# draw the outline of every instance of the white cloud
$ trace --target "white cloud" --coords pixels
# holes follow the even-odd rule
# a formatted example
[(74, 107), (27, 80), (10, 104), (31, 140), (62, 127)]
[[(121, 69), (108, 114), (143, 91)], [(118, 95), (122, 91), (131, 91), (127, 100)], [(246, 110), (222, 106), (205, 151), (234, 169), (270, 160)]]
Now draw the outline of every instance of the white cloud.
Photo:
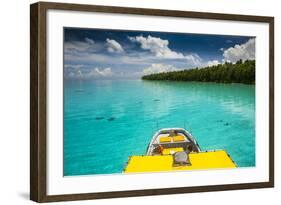
[[(169, 65), (163, 64), (159, 63), (161, 64), (153, 64), (150, 66), (143, 69), (142, 75), (148, 75), (156, 73), (170, 72), (175, 71), (186, 70), (191, 69), (186, 67), (181, 68), (173, 66), (174, 65)], [(221, 64), (221, 62), (217, 60), (211, 60), (213, 61), (208, 61), (201, 64), (199, 67), (202, 68), (209, 66), (214, 66), (220, 64)]]
[(77, 69), (72, 70), (68, 71), (64, 70), (64, 75), (66, 78), (75, 79), (82, 79), (84, 77), (81, 70), (77, 68)]
[(65, 69), (79, 69), (85, 66), (80, 64), (76, 65), (66, 64), (64, 66)]
[(149, 35), (147, 38), (142, 36), (130, 37), (129, 38), (132, 42), (136, 42), (140, 43), (142, 49), (147, 50), (148, 50), (154, 54), (158, 57), (171, 58), (184, 58), (184, 56), (183, 54), (172, 51), (168, 46), (169, 45), (169, 41), (167, 40), (162, 40), (162, 39), (157, 37), (153, 37)]
[(95, 78), (98, 77), (111, 77), (113, 74), (112, 70), (110, 70), (112, 69), (108, 67), (108, 68), (101, 69), (97, 68), (95, 68), (88, 73), (86, 77), (91, 77), (89, 78), (93, 77)]
[(84, 67), (84, 65), (78, 64), (73, 64), (75, 65), (69, 64), (65, 64), (64, 67), (64, 76), (67, 78), (74, 78), (79, 79), (83, 78), (82, 71), (81, 71)]
[(200, 55), (194, 54), (189, 54), (191, 55), (186, 55), (185, 57), (188, 61), (192, 63), (192, 65), (196, 66), (200, 66), (198, 65), (202, 64), (202, 59), (198, 56)]
[(121, 45), (116, 41), (112, 39), (107, 38), (106, 41), (107, 48), (108, 52), (115, 53), (120, 53), (124, 51)]
[(164, 40), (160, 38), (156, 37), (151, 37), (153, 36), (148, 35), (148, 37), (139, 36), (133, 37), (128, 37), (130, 41), (139, 43), (142, 49), (147, 50), (148, 50), (156, 56), (158, 57), (172, 59), (185, 59), (190, 63), (194, 65), (199, 65), (201, 61), (201, 59), (197, 54), (193, 54), (185, 55), (179, 52), (174, 51), (169, 48), (169, 42), (168, 40)]
[(101, 53), (89, 53), (85, 52), (81, 54), (79, 53), (68, 53), (64, 55), (64, 60), (68, 61), (69, 62), (73, 62), (81, 64), (89, 64), (94, 62), (101, 63), (106, 63), (111, 62), (116, 59), (112, 57)]
[(224, 61), (227, 62), (232, 62), (234, 63), (241, 59), (244, 61), (247, 60), (254, 60), (255, 58), (255, 39), (253, 38), (251, 39), (249, 39), (246, 43), (239, 45), (238, 44), (234, 46), (224, 50), (223, 57), (224, 55)]
[(213, 61), (208, 61), (207, 64), (207, 66), (211, 66), (209, 67), (214, 66), (215, 66), (219, 64), (221, 64), (221, 62), (217, 60), (211, 60)]
[(73, 69), (68, 70), (64, 70), (64, 75), (66, 78), (75, 79), (89, 79), (94, 78), (92, 79), (99, 78), (109, 78), (113, 76), (113, 73), (110, 67), (102, 69), (96, 67), (92, 69), (85, 69), (85, 66), (79, 67), (80, 65), (76, 67), (74, 66), (68, 67)]
[(94, 40), (93, 40), (89, 38), (85, 38), (85, 40), (88, 44), (93, 45), (95, 43)]
[(96, 45), (94, 41), (95, 40), (93, 40), (89, 38), (85, 38), (84, 41), (74, 41), (66, 42), (64, 43), (64, 47), (65, 51), (77, 51), (81, 52), (86, 51), (94, 47), (96, 47)]
[(82, 70), (77, 70), (78, 77), (82, 78), (83, 76), (82, 72), (80, 71)]
[(147, 75), (157, 73), (169, 72), (174, 71), (180, 70), (179, 69), (171, 65), (157, 64), (152, 64), (152, 65), (148, 67), (143, 70), (143, 75)]

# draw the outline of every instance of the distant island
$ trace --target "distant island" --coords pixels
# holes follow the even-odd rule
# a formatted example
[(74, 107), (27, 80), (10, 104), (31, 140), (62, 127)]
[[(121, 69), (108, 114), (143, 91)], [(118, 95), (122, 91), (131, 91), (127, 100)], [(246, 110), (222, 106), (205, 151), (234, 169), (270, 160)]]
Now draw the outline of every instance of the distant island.
[(235, 63), (226, 63), (204, 68), (197, 68), (185, 70), (177, 71), (173, 71), (169, 72), (152, 74), (143, 76), (142, 77), (143, 80), (158, 80), (181, 81), (195, 81), (206, 82), (229, 83), (238, 83), (251, 84), (255, 84), (255, 60), (248, 60), (244, 61), (240, 60)]

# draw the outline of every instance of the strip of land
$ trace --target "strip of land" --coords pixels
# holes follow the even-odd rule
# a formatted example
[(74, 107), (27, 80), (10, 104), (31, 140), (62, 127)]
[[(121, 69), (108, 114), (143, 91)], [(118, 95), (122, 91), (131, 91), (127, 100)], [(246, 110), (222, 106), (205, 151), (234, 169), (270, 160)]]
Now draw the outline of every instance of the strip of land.
[(229, 83), (238, 83), (251, 84), (255, 84), (255, 60), (248, 60), (244, 61), (240, 60), (235, 63), (229, 63), (219, 64), (214, 66), (202, 68), (197, 68), (185, 70), (160, 73), (153, 74), (142, 76), (142, 80), (158, 80), (181, 81), (195, 81), (206, 82)]

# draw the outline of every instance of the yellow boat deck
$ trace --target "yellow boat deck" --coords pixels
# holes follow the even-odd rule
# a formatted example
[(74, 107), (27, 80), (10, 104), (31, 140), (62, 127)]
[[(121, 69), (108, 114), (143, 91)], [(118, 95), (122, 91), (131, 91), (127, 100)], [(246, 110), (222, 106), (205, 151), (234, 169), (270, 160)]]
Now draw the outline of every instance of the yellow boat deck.
[[(134, 156), (130, 157), (128, 164), (124, 171), (125, 173), (148, 172), (168, 171), (183, 170), (203, 170), (217, 168), (236, 168), (235, 164), (229, 156), (224, 150), (213, 151), (194, 153), (189, 154), (191, 165), (183, 166), (173, 166), (173, 157), (171, 154), (171, 150), (164, 150), (163, 155), (147, 156)], [(179, 151), (178, 149), (174, 151)]]

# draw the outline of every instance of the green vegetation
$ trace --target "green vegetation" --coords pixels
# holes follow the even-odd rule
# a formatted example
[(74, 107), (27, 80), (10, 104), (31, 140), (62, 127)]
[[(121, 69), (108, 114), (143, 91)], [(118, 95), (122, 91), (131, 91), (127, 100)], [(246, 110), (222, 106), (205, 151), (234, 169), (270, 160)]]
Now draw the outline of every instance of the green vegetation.
[(159, 80), (182, 81), (196, 81), (207, 82), (230, 83), (234, 83), (255, 84), (255, 60), (247, 60), (243, 62), (240, 60), (235, 63), (236, 64), (230, 63), (221, 64), (214, 66), (202, 68), (197, 68), (186, 70), (161, 73), (146, 75), (141, 78), (144, 80)]

